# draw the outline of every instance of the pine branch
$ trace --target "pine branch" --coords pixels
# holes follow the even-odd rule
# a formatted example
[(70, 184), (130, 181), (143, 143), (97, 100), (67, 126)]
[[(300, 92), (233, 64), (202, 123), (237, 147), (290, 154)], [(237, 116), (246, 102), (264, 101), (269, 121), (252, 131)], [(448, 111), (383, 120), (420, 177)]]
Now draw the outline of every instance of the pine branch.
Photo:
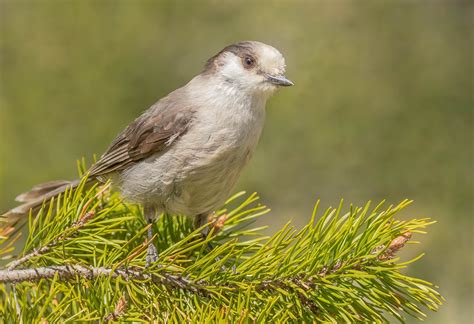
[[(156, 319), (174, 321), (263, 321), (288, 320), (345, 322), (364, 321), (386, 321), (392, 316), (404, 322), (406, 315), (424, 318), (424, 309), (436, 310), (443, 300), (430, 283), (404, 274), (400, 271), (418, 258), (402, 263), (397, 256), (398, 251), (412, 241), (412, 235), (424, 233), (424, 228), (434, 222), (427, 219), (398, 220), (394, 217), (411, 202), (407, 201), (383, 209), (383, 203), (371, 208), (370, 203), (361, 208), (351, 207), (349, 212), (342, 213), (343, 204), (317, 216), (318, 204), (308, 224), (299, 231), (287, 225), (270, 237), (260, 235), (262, 228), (251, 227), (252, 222), (269, 211), (259, 203), (255, 193), (242, 201), (243, 193), (230, 198), (224, 209), (217, 212), (211, 220), (211, 235), (203, 241), (199, 229), (194, 229), (189, 218), (172, 215), (162, 216), (154, 226), (154, 242), (159, 252), (158, 262), (145, 269), (146, 242), (144, 238), (148, 227), (138, 206), (124, 204), (118, 195), (100, 187), (86, 188), (82, 185), (74, 192), (68, 191), (47, 209), (43, 208), (28, 224), (29, 233), (23, 254), (0, 271), (0, 315), (10, 322), (65, 321), (152, 321)], [(0, 255), (11, 252), (12, 230), (5, 230), (0, 222)], [(210, 251), (207, 247), (211, 241), (214, 249)], [(9, 289), (14, 285), (16, 293)]]
[[(145, 280), (152, 284), (162, 284), (171, 288), (178, 288), (188, 290), (194, 292), (198, 291), (197, 285), (190, 281), (180, 276), (163, 273), (159, 276), (152, 274), (147, 274), (139, 271), (123, 270), (101, 267), (86, 267), (78, 265), (66, 265), (62, 266), (55, 266), (16, 270), (0, 270), (0, 282), (5, 283), (16, 283), (24, 281), (38, 281), (42, 279), (50, 279), (57, 278), (61, 280), (75, 280), (79, 277), (85, 278), (91, 280), (103, 277), (118, 278), (120, 275), (125, 281), (134, 280)], [(199, 286), (205, 283), (200, 281)]]
[[(147, 281), (151, 284), (160, 284), (174, 288), (178, 288), (194, 292), (199, 292), (205, 290), (207, 286), (223, 286), (229, 288), (236, 288), (238, 287), (223, 283), (219, 284), (210, 283), (203, 280), (197, 282), (193, 282), (183, 277), (165, 273), (158, 275), (145, 273), (141, 271), (134, 271), (127, 269), (120, 269), (101, 267), (86, 267), (79, 265), (64, 265), (14, 270), (14, 268), (26, 262), (31, 258), (36, 257), (48, 251), (52, 245), (44, 247), (29, 254), (8, 265), (5, 270), (0, 270), (0, 283), (16, 283), (24, 281), (34, 282), (43, 279), (51, 279), (57, 277), (62, 280), (75, 280), (79, 277), (85, 278), (91, 280), (104, 277), (116, 278), (120, 276), (126, 281), (133, 280), (141, 280)], [(302, 288), (306, 289), (315, 288), (314, 282), (315, 278), (310, 277), (305, 281), (300, 279), (305, 277), (303, 273), (282, 279), (264, 281), (255, 285), (257, 291), (268, 289), (282, 288), (288, 291), (292, 290), (288, 283), (290, 282)], [(395, 255), (405, 244), (411, 236), (411, 233), (407, 233), (394, 239), (387, 249), (377, 257), (380, 260), (392, 259)], [(318, 273), (318, 277), (322, 277), (336, 272), (343, 265), (339, 262), (330, 269), (325, 265)], [(356, 264), (351, 270), (360, 270), (362, 265)], [(155, 267), (160, 268), (165, 267), (156, 263)], [(371, 253), (375, 253), (383, 247), (379, 247)], [(250, 280), (245, 279), (246, 283)]]
[[(7, 270), (11, 271), (17, 268), (31, 259), (42, 255), (49, 251), (56, 246), (61, 242), (67, 239), (67, 234), (60, 235), (60, 237), (37, 249), (35, 249), (30, 253), (20, 258), (9, 263), (6, 267)], [(75, 233), (77, 231), (86, 224), (88, 220), (94, 216), (94, 211), (89, 212), (84, 214), (79, 220), (79, 221), (66, 229), (66, 233), (71, 234)]]

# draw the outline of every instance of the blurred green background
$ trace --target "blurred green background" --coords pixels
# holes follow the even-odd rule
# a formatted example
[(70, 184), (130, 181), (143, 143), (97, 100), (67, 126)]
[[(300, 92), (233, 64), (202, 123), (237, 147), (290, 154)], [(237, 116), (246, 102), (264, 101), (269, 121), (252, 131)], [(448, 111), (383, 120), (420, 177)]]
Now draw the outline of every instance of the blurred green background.
[(0, 108), (0, 211), (14, 206), (14, 196), (37, 183), (53, 179), (70, 179), (76, 176), (75, 159), (101, 153), (120, 130), (158, 99), (199, 73), (206, 59), (229, 43), (247, 39), (258, 40), (274, 45), (286, 56), (288, 76), (297, 83), (295, 87), (282, 89), (269, 103), (266, 127), (257, 152), (237, 188), (257, 192), (274, 211), (264, 219), (274, 230), (291, 218), (299, 227), (309, 219), (314, 202), (320, 197), (322, 207), (337, 204), (340, 198), (360, 204), (368, 200), (396, 203), (405, 197), (416, 200), (404, 217), (432, 217), (438, 221), (421, 240), (424, 244), (412, 247), (408, 257), (426, 250), (425, 258), (407, 271), (438, 284), (447, 301), (438, 314), (430, 314), (429, 323), (465, 323), (472, 320), (473, 284), (473, 108), (473, 6), (467, 2), (443, 1), (277, 1), (248, 2), (214, 1), (12, 1), (0, 0)]

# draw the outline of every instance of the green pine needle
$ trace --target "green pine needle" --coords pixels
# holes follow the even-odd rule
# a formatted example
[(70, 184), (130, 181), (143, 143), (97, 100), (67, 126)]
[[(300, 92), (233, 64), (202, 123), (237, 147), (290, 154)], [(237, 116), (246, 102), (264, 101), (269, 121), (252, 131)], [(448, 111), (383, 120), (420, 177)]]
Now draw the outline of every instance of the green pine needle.
[[(336, 208), (329, 208), (322, 212), (318, 201), (308, 224), (298, 231), (289, 223), (270, 237), (262, 236), (263, 227), (254, 227), (252, 222), (270, 212), (268, 208), (258, 203), (258, 196), (239, 193), (230, 198), (222, 209), (215, 213), (210, 237), (202, 239), (199, 229), (194, 229), (190, 219), (177, 215), (164, 215), (152, 226), (155, 234), (153, 241), (159, 252), (158, 262), (145, 269), (147, 225), (138, 206), (124, 203), (117, 193), (110, 192), (108, 184), (86, 188), (84, 179), (76, 191), (66, 191), (50, 205), (28, 219), (28, 234), (23, 252), (0, 271), (0, 279), (21, 269), (34, 269), (39, 273), (45, 269), (57, 269), (50, 275), (31, 277), (26, 280), (0, 280), (0, 318), (5, 322), (22, 322), (123, 321), (149, 322), (153, 320), (179, 322), (255, 321), (260, 322), (274, 321), (373, 322), (388, 321), (395, 318), (403, 322), (407, 316), (423, 319), (427, 310), (436, 311), (443, 299), (431, 283), (407, 275), (402, 269), (419, 260), (420, 256), (407, 261), (400, 261), (396, 254), (414, 234), (423, 233), (426, 227), (434, 223), (429, 218), (401, 220), (394, 217), (412, 202), (406, 200), (395, 206), (385, 206), (381, 203), (374, 207), (369, 203), (362, 207), (350, 206), (348, 213), (342, 203)], [(10, 255), (19, 234), (5, 222), (0, 222), (0, 257)], [(85, 170), (80, 162), (77, 166), (82, 174)]]

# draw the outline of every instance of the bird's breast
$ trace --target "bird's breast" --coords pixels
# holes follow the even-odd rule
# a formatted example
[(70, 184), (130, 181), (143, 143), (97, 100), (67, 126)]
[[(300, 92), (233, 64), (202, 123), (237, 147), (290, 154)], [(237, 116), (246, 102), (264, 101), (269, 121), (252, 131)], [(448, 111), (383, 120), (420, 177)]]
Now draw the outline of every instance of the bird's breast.
[(210, 105), (199, 110), (188, 130), (165, 151), (161, 152), (129, 169), (123, 176), (123, 193), (131, 199), (148, 205), (152, 205), (165, 211), (193, 216), (215, 210), (228, 198), (244, 167), (249, 160), (257, 145), (263, 127), (265, 115), (264, 103), (249, 105), (239, 104), (227, 106), (223, 105)]
[(211, 211), (219, 207), (222, 202), (229, 196), (243, 169), (249, 160), (257, 145), (264, 124), (264, 107), (259, 111), (245, 111), (237, 115), (231, 111), (224, 112), (220, 111), (215, 112), (215, 118), (211, 120), (203, 118), (193, 125), (193, 129), (186, 134), (188, 140), (183, 137), (182, 142), (183, 150), (190, 152), (183, 161), (182, 166), (175, 179), (173, 195), (168, 201), (167, 205), (168, 209), (188, 214), (196, 214)]

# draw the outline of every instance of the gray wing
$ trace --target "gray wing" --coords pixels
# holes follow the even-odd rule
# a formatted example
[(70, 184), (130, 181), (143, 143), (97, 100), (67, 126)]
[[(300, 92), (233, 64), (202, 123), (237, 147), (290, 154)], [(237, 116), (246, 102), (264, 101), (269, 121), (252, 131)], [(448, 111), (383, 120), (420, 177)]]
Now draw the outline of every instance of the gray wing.
[(171, 146), (173, 142), (186, 132), (195, 112), (189, 104), (185, 104), (183, 98), (179, 96), (179, 92), (176, 91), (168, 96), (162, 99), (150, 108), (128, 126), (118, 135), (98, 161), (93, 165), (89, 171), (91, 176), (99, 176), (123, 170), (133, 164)]

